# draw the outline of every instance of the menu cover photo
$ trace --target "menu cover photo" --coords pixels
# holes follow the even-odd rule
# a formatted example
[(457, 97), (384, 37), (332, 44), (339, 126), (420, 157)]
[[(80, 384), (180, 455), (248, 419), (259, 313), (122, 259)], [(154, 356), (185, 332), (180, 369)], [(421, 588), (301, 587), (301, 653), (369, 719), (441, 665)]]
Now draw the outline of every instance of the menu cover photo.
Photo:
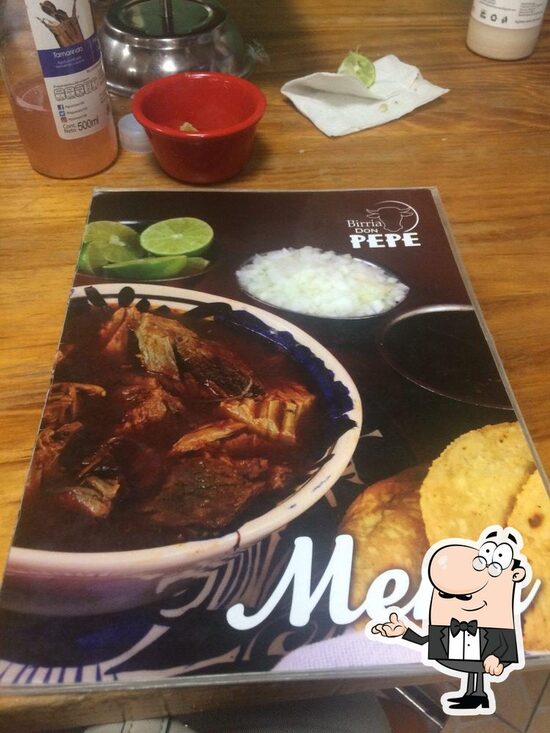
[[(189, 684), (198, 679), (234, 680), (313, 675), (423, 675), (422, 643), (404, 630), (438, 623), (436, 607), (462, 603), (480, 627), (515, 628), (526, 658), (543, 662), (550, 650), (548, 486), (453, 242), (435, 188), (315, 191), (96, 190), (93, 195), (65, 320), (0, 595), (0, 690), (148, 683)], [(458, 543), (464, 552), (456, 568), (425, 568), (429, 551)], [(487, 590), (456, 586), (469, 554), (467, 573), (488, 578)], [(509, 616), (488, 617), (497, 592), (508, 600)]]

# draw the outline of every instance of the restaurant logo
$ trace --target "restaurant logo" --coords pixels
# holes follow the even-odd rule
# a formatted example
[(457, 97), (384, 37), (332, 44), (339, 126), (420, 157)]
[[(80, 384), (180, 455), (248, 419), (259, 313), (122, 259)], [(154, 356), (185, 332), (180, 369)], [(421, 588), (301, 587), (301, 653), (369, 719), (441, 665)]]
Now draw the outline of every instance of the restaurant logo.
[(365, 212), (367, 218), (363, 220), (357, 219), (347, 219), (347, 227), (354, 232), (350, 234), (350, 241), (353, 249), (360, 249), (364, 247), (373, 248), (395, 248), (399, 246), (412, 247), (421, 245), (416, 229), (419, 222), (419, 215), (415, 208), (404, 202), (391, 200), (385, 200), (377, 203), (374, 208), (367, 208)]

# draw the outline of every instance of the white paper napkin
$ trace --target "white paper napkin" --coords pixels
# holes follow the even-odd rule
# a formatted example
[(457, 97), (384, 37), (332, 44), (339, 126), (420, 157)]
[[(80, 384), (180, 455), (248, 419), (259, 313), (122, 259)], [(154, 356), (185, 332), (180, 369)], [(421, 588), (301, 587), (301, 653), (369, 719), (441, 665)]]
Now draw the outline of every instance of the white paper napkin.
[(400, 61), (395, 55), (388, 55), (374, 62), (377, 78), (371, 87), (367, 87), (353, 76), (340, 73), (319, 72), (287, 82), (280, 91), (292, 101), (299, 111), (307, 117), (327, 136), (341, 136), (385, 123), (403, 116), (414, 109), (435, 99), (450, 90), (431, 84), (422, 77), (418, 68)]

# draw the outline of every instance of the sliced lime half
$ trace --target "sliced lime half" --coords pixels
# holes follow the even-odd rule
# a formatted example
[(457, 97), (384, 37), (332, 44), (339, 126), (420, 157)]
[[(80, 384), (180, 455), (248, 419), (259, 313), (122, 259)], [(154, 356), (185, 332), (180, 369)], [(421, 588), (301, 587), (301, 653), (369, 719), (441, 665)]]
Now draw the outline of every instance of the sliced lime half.
[(141, 246), (147, 251), (156, 255), (200, 255), (209, 247), (213, 239), (214, 233), (211, 226), (203, 220), (192, 217), (180, 217), (161, 221), (153, 224), (143, 231), (141, 235)]
[(343, 73), (353, 76), (361, 81), (365, 86), (370, 87), (374, 83), (376, 76), (376, 70), (374, 64), (365, 56), (356, 51), (350, 51), (343, 60), (338, 69), (338, 73)]
[(132, 228), (119, 222), (113, 221), (98, 221), (89, 223), (84, 229), (83, 244), (93, 248), (97, 257), (101, 257), (105, 263), (115, 263), (135, 259), (145, 254), (141, 247), (139, 234)]

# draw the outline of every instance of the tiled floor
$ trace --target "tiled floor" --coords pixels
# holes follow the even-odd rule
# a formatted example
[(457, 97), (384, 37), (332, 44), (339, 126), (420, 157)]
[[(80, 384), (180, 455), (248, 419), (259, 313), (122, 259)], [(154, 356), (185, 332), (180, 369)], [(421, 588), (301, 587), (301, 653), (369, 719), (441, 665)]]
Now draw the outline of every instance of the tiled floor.
[(450, 719), (444, 728), (443, 733), (550, 733), (550, 674), (546, 672), (514, 672), (507, 681), (493, 687), (496, 700), (496, 713), (491, 716), (459, 717)]

